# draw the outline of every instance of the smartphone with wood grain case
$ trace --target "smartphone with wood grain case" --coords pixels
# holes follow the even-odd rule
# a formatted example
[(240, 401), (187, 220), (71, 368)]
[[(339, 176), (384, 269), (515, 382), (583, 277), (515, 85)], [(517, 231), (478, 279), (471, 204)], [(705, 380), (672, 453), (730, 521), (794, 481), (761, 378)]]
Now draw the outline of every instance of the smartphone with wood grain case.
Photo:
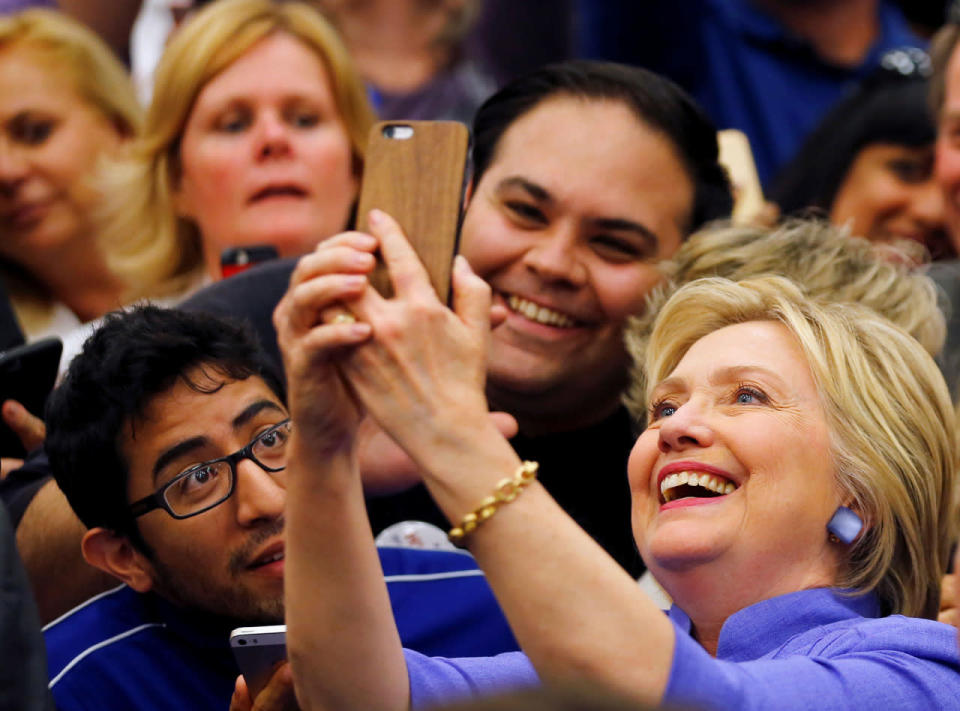
[[(456, 253), (463, 200), (465, 170), (469, 134), (465, 125), (451, 121), (399, 121), (378, 122), (371, 130), (365, 156), (363, 177), (358, 207), (358, 230), (369, 232), (368, 216), (371, 209), (377, 208), (391, 215), (400, 225), (426, 268), (438, 296), (446, 304), (449, 300), (453, 257)], [(370, 282), (385, 296), (392, 296), (392, 284), (380, 254)]]

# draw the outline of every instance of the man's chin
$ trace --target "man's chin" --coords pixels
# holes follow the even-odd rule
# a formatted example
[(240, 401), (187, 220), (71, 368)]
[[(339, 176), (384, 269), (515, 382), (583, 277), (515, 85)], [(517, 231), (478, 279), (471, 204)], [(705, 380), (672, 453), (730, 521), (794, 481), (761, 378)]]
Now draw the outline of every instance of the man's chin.
[(283, 624), (284, 619), (284, 610), (282, 589), (261, 592), (236, 583), (228, 586), (211, 586), (195, 588), (191, 585), (182, 586), (166, 584), (155, 581), (153, 590), (155, 594), (176, 606), (183, 609), (186, 614), (197, 614), (218, 626), (229, 627)]

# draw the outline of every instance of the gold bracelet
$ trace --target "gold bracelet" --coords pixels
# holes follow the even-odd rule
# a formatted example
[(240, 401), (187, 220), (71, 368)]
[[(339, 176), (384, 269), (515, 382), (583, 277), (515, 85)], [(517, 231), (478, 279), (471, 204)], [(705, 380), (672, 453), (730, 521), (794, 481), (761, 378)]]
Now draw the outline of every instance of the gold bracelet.
[(459, 526), (452, 528), (448, 533), (449, 540), (456, 545), (460, 546), (466, 536), (475, 530), (477, 526), (492, 517), (501, 505), (512, 502), (536, 477), (539, 466), (538, 462), (524, 461), (518, 468), (513, 478), (504, 478), (497, 485), (491, 495), (484, 498), (476, 509), (463, 517)]

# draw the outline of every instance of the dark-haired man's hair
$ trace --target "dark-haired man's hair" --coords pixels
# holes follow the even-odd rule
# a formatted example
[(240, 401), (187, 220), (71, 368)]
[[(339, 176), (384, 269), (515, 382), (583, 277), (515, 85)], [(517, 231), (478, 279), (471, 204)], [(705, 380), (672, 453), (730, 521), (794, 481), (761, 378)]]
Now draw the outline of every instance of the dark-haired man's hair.
[(708, 221), (729, 216), (732, 208), (732, 192), (726, 171), (718, 161), (718, 146), (715, 127), (689, 95), (670, 80), (644, 69), (614, 63), (589, 60), (569, 60), (544, 66), (514, 80), (490, 97), (478, 110), (473, 125), (473, 163), (475, 183), (479, 181), (494, 159), (502, 137), (513, 123), (548, 98), (569, 97), (620, 102), (632, 111), (640, 122), (667, 137), (673, 145), (694, 186), (694, 204), (686, 226), (686, 232), (694, 231)]
[(63, 382), (51, 393), (46, 410), (47, 435), (45, 445), (55, 479), (78, 517), (88, 528), (103, 527), (128, 537), (141, 551), (150, 554), (128, 509), (128, 466), (120, 447), (124, 428), (143, 416), (153, 400), (180, 381), (201, 392), (208, 391), (187, 377), (197, 367), (228, 380), (242, 380), (254, 375), (262, 378), (283, 402), (283, 386), (249, 329), (217, 316), (149, 306), (140, 306), (108, 314), (71, 363)]

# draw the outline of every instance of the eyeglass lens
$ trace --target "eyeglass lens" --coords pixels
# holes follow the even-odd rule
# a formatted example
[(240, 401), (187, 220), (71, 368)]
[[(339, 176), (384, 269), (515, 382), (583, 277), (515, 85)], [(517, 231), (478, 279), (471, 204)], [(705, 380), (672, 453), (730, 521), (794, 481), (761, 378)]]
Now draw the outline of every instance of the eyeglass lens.
[[(175, 515), (186, 516), (214, 506), (228, 497), (232, 491), (235, 468), (228, 460), (217, 460), (196, 466), (174, 481), (164, 491), (164, 499)], [(286, 445), (290, 435), (290, 423), (284, 423), (266, 431), (254, 440), (248, 450), (251, 459), (267, 471), (278, 471), (284, 469)]]

